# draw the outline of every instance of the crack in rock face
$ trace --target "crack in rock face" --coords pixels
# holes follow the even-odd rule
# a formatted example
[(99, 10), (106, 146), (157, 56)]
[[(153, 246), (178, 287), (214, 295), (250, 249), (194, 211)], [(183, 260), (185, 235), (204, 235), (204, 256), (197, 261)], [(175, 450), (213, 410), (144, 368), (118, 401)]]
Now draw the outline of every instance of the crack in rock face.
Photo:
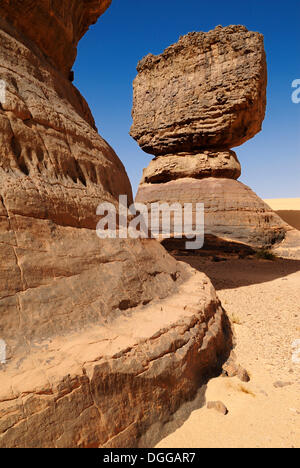
[(96, 234), (96, 210), (99, 203), (108, 202), (118, 206), (119, 195), (125, 195), (132, 203), (132, 190), (126, 171), (114, 151), (96, 131), (95, 123), (87, 104), (70, 80), (78, 41), (110, 4), (110, 0), (69, 0), (57, 1), (7, 0), (0, 3), (0, 79), (5, 82), (5, 98), (0, 107), (0, 326), (1, 333), (0, 365), (0, 447), (67, 447), (140, 446), (143, 435), (148, 432), (151, 445), (157, 436), (151, 428), (157, 423), (164, 425), (182, 404), (193, 399), (209, 377), (219, 371), (232, 346), (232, 334), (224, 311), (208, 278), (170, 256), (159, 243), (152, 239), (99, 239)]

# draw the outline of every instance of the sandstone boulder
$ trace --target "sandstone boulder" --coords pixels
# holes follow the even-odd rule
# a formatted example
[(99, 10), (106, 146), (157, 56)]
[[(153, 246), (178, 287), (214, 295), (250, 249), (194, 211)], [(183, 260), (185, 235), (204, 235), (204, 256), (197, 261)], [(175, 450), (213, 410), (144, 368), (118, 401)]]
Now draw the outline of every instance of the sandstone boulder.
[(36, 2), (32, 0), (6, 0), (1, 2), (0, 7), (0, 16), (11, 24), (18, 32), (18, 39), (26, 43), (32, 41), (31, 46), (35, 48), (35, 52), (42, 52), (44, 57), (57, 69), (64, 73), (66, 77), (69, 77), (71, 68), (77, 55), (77, 46), (78, 42), (87, 31), (90, 25), (95, 23), (99, 17), (111, 4), (111, 0), (78, 0), (74, 1), (44, 0), (40, 0)]
[(296, 259), (300, 260), (300, 231), (289, 227), (286, 233), (284, 241), (278, 245), (275, 246), (274, 251), (276, 255), (280, 256), (285, 258)]
[(200, 179), (210, 177), (221, 178), (228, 177), (226, 178), (238, 179), (241, 174), (241, 166), (234, 151), (218, 151), (220, 152), (205, 151), (201, 153), (191, 154), (181, 153), (177, 155), (169, 155), (159, 156), (151, 161), (149, 165), (144, 171), (141, 184), (148, 183), (152, 184), (168, 182), (174, 180), (188, 177)]
[(263, 36), (258, 33), (249, 31), (243, 26), (230, 26), (225, 28), (219, 27), (207, 33), (200, 32), (190, 33), (168, 48), (159, 56), (148, 55), (138, 64), (138, 74), (134, 82), (133, 121), (131, 133), (144, 151), (154, 155), (173, 154), (180, 152), (192, 152), (204, 149), (226, 149), (241, 145), (259, 132), (265, 115), (267, 72)]
[(230, 241), (236, 241), (256, 248), (271, 247), (285, 238), (286, 232), (289, 228), (273, 210), (265, 203), (248, 187), (238, 181), (224, 178), (208, 178), (200, 180), (193, 178), (183, 178), (160, 184), (140, 184), (136, 200), (149, 205), (158, 201), (171, 204), (179, 202), (182, 204), (191, 202), (195, 208), (196, 203), (204, 203), (205, 211), (205, 236), (213, 236)]
[(6, 85), (6, 94), (0, 108), (0, 335), (1, 352), (0, 375), (0, 447), (130, 447), (139, 445), (142, 435), (160, 420), (163, 425), (184, 401), (193, 398), (207, 377), (218, 368), (231, 345), (231, 337), (224, 312), (208, 279), (203, 275), (176, 261), (154, 240), (100, 240), (96, 235), (96, 208), (101, 201), (116, 204), (120, 193), (132, 201), (131, 187), (125, 169), (113, 150), (98, 134), (87, 104), (69, 80), (69, 71), (74, 59), (78, 40), (110, 2), (105, 0), (85, 1), (40, 2), (9, 0), (0, 5), (0, 76)]
[(260, 131), (265, 113), (266, 99), (267, 71), (263, 35), (249, 31), (243, 26), (230, 26), (223, 28), (219, 26), (208, 33), (190, 33), (168, 48), (159, 56), (148, 55), (138, 64), (138, 74), (134, 82), (133, 121), (131, 133), (143, 150), (156, 156), (144, 171), (135, 201), (149, 204), (159, 202), (166, 203), (203, 203), (205, 208), (205, 224), (206, 244), (215, 238), (218, 245), (222, 242), (237, 243), (256, 248), (278, 247), (287, 235), (294, 239), (298, 237), (285, 222), (249, 188), (236, 180), (241, 176), (241, 167), (237, 157), (231, 148), (240, 145)]

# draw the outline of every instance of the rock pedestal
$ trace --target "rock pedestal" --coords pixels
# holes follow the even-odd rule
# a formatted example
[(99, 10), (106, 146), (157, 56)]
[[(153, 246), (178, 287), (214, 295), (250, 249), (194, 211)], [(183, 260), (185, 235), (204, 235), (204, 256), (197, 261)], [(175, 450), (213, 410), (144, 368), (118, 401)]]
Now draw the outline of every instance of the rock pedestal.
[(220, 364), (232, 344), (224, 312), (209, 281), (205, 276), (176, 261), (154, 240), (100, 240), (96, 235), (96, 208), (102, 201), (117, 204), (119, 195), (125, 195), (132, 201), (131, 187), (124, 168), (114, 151), (98, 134), (88, 105), (69, 79), (78, 41), (87, 29), (110, 4), (109, 0), (45, 1), (7, 0), (0, 4), (0, 77), (5, 83), (5, 95), (0, 108), (0, 332), (1, 347), (0, 380), (0, 447), (131, 447), (141, 445), (141, 439), (147, 431), (149, 442), (154, 441), (153, 424), (164, 424), (183, 402), (194, 397), (205, 380)]
[(190, 33), (168, 48), (159, 56), (148, 55), (138, 65), (138, 74), (134, 82), (133, 119), (131, 134), (144, 151), (156, 156), (145, 171), (135, 201), (147, 203), (158, 202), (205, 203), (205, 234), (231, 241), (240, 242), (255, 247), (268, 247), (280, 243), (290, 228), (250, 189), (236, 180), (241, 174), (241, 167), (236, 155), (231, 149), (244, 143), (260, 131), (265, 114), (266, 102), (267, 68), (262, 34), (248, 31), (244, 26), (231, 26), (223, 28), (219, 26), (207, 33)]

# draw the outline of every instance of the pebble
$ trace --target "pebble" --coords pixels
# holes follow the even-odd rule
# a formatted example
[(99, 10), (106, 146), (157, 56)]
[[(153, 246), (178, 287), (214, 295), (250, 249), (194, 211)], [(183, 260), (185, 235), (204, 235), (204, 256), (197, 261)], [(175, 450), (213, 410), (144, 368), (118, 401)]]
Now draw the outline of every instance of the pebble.
[(221, 402), (220, 401), (217, 401), (213, 402), (208, 402), (207, 404), (207, 408), (209, 409), (213, 409), (220, 413), (224, 415), (226, 415), (228, 414), (228, 410), (225, 405)]
[(283, 382), (280, 381), (276, 382), (272, 385), (276, 388), (282, 388), (293, 385), (291, 382)]

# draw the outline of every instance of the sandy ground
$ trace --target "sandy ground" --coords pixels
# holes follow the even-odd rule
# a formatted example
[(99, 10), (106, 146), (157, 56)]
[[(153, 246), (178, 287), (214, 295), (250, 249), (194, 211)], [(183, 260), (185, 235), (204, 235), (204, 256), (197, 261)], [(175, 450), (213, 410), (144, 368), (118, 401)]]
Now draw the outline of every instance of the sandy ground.
[[(219, 377), (210, 381), (206, 393), (206, 401), (222, 401), (230, 411), (226, 417), (213, 410), (208, 410), (205, 406), (192, 412), (183, 425), (159, 443), (158, 448), (186, 448), (223, 447), (243, 448), (300, 447), (300, 342), (294, 350), (291, 344), (300, 339), (300, 261), (278, 259), (274, 261), (260, 260), (253, 258), (244, 259), (228, 258), (224, 261), (217, 263), (208, 258), (191, 256), (178, 258), (206, 273), (212, 279), (223, 305), (231, 319), (236, 337), (236, 349), (237, 361), (248, 370), (252, 380), (246, 384), (235, 378)], [(277, 388), (273, 385), (278, 381), (288, 385)]]
[(277, 212), (277, 214), (289, 224), (295, 228), (300, 230), (300, 198), (289, 198), (285, 199), (270, 199), (264, 200), (273, 210)]

